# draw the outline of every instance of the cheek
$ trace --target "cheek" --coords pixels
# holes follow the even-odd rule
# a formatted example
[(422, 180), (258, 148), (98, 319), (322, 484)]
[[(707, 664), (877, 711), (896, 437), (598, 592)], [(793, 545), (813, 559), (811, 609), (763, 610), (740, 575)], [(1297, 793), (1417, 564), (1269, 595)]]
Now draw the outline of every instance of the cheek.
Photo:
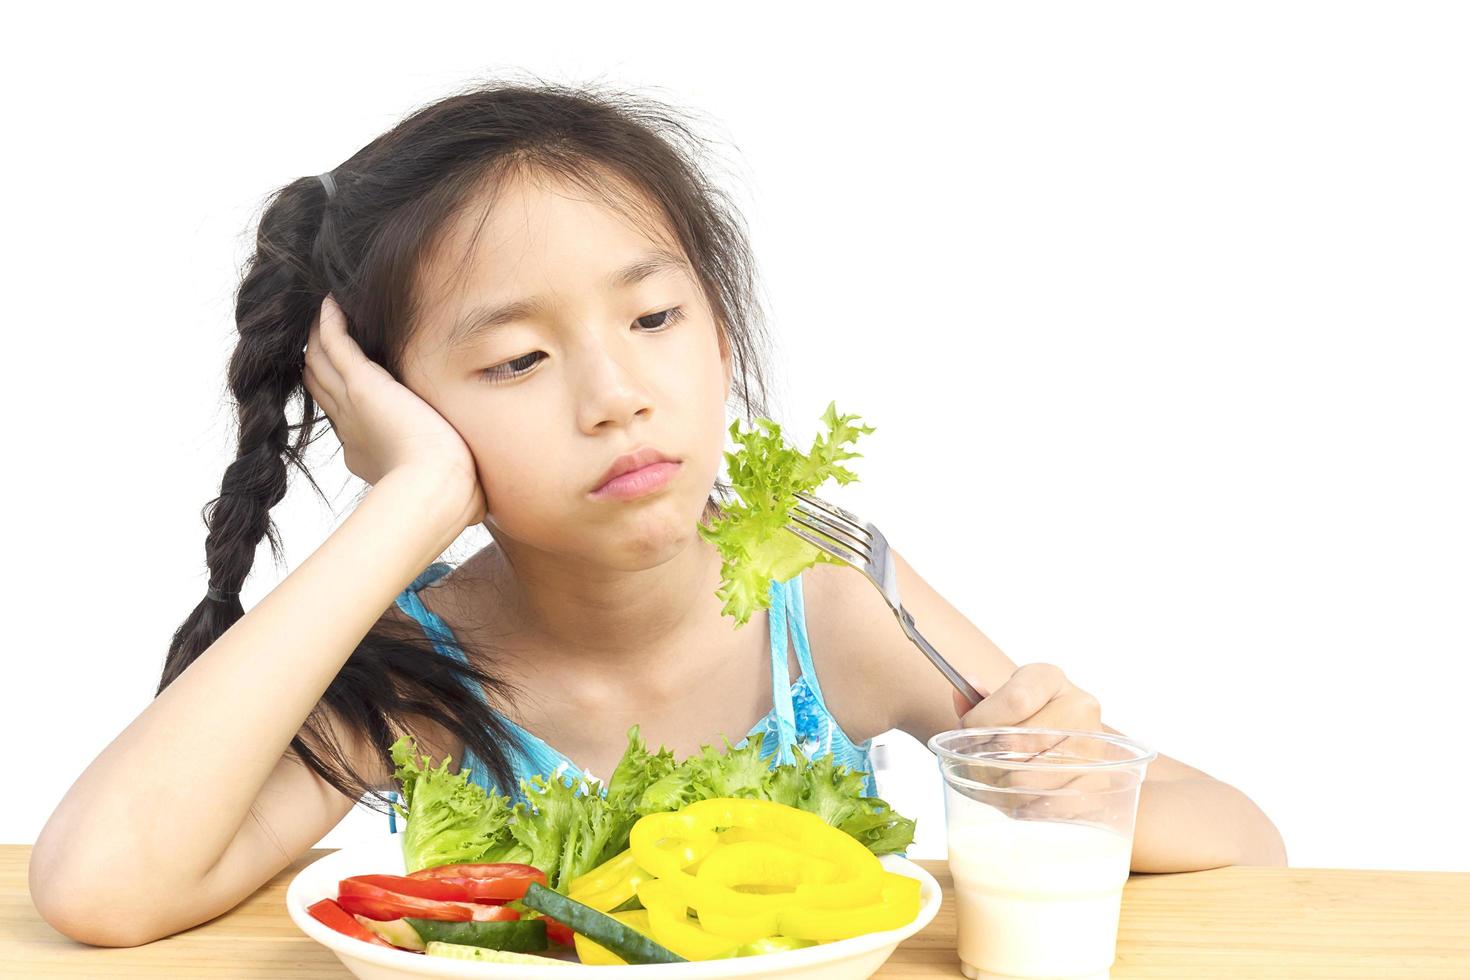
[(706, 417), (711, 406), (723, 413), (725, 392), (724, 367), (713, 326), (705, 332), (688, 332), (676, 356), (663, 358), (666, 389), (669, 393), (670, 404), (687, 406), (701, 417)]
[[(729, 409), (726, 404), (725, 366), (721, 360), (718, 340), (711, 327), (711, 334), (704, 340), (695, 360), (695, 367), (687, 373), (686, 405), (691, 406), (691, 416), (699, 420), (701, 441), (698, 449), (714, 453), (713, 465), (717, 468), (727, 439)], [(732, 402), (739, 403), (739, 378), (733, 378), (728, 392)]]
[(546, 478), (544, 451), (539, 458), (534, 447), (546, 445), (546, 437), (534, 425), (506, 424), (481, 412), (474, 417), (474, 422), (457, 424), (457, 428), (469, 447), (492, 512), (497, 509), (497, 504), (515, 503), (519, 497), (531, 497), (544, 490), (537, 482)]
[(598, 461), (576, 456), (577, 442), (568, 438), (564, 428), (558, 429), (550, 412), (530, 409), (517, 413), (513, 422), (494, 417), (479, 419), (473, 427), (461, 430), (473, 455), (492, 521), (514, 536), (536, 536), (564, 523), (569, 507), (575, 507), (589, 488)]

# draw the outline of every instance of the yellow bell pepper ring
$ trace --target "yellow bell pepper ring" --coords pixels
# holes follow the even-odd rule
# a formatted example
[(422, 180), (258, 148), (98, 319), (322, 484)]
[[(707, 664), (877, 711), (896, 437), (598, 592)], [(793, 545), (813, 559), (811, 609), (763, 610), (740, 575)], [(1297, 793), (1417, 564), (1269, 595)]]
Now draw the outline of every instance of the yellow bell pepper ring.
[(847, 908), (875, 904), (881, 897), (883, 866), (863, 844), (815, 814), (772, 801), (752, 799), (716, 798), (693, 803), (676, 812), (646, 815), (637, 822), (630, 833), (630, 848), (640, 866), (677, 887), (685, 902), (702, 916), (711, 911), (731, 934), (748, 935), (769, 918), (737, 923), (723, 917), (749, 918), (794, 904), (820, 908)]
[(636, 864), (631, 849), (625, 849), (598, 866), (571, 880), (568, 885), (568, 893), (577, 892), (596, 892), (610, 887), (627, 874)]
[[(580, 933), (574, 933), (574, 948), (581, 963), (588, 965), (627, 965), (625, 960)], [(611, 913), (612, 917), (644, 935), (653, 938), (647, 910), (639, 909), (615, 913)]]
[(790, 891), (804, 884), (829, 883), (837, 878), (840, 870), (833, 862), (811, 856), (781, 844), (759, 841), (748, 841), (721, 845), (702, 861), (695, 876), (701, 880), (731, 887), (746, 886), (746, 891)]
[(619, 906), (633, 897), (638, 883), (654, 876), (638, 866), (631, 849), (627, 849), (597, 867), (574, 879), (568, 884), (568, 897), (601, 911), (607, 912)]
[(723, 936), (707, 931), (702, 924), (690, 920), (682, 896), (676, 888), (659, 878), (641, 882), (637, 889), (639, 899), (646, 907), (653, 939), (668, 949), (689, 960), (702, 960), (727, 956), (747, 941)]
[(779, 934), (794, 938), (824, 942), (838, 940), (873, 932), (897, 928), (913, 921), (920, 909), (920, 885), (917, 879), (883, 870), (882, 901), (861, 907), (827, 909), (798, 906), (783, 909), (779, 914)]
[(651, 912), (657, 910), (676, 917), (687, 916), (688, 906), (681, 892), (671, 883), (663, 879), (650, 879), (637, 885), (637, 895), (644, 909)]
[(747, 943), (777, 935), (779, 927), (779, 908), (744, 915), (718, 910), (709, 906), (699, 917), (700, 925), (710, 933), (735, 940), (741, 943)]
[(869, 849), (855, 838), (833, 826), (816, 814), (773, 801), (756, 799), (712, 798), (693, 803), (676, 812), (692, 819), (696, 828), (738, 828), (785, 839), (779, 842), (810, 856), (825, 859), (852, 873), (876, 873), (882, 865)]
[(773, 843), (790, 843), (791, 839), (785, 835), (753, 827), (734, 826), (719, 831), (718, 836), (721, 844), (759, 841)]
[[(761, 800), (733, 800), (734, 807), (722, 808), (717, 820), (762, 820), (777, 810), (787, 830), (795, 830), (798, 836), (776, 837), (782, 825), (758, 827), (739, 823), (720, 833), (721, 847), (702, 862), (696, 878), (730, 888), (744, 886), (742, 897), (720, 903), (719, 911), (751, 913), (773, 905), (743, 898), (752, 886), (767, 891), (775, 889), (794, 891), (797, 904), (826, 908), (842, 908), (870, 904), (880, 899), (882, 864), (862, 843), (813, 814)], [(702, 903), (711, 900), (709, 889), (691, 888), (690, 903), (703, 915)], [(767, 837), (767, 841), (750, 840), (724, 843), (741, 831)]]
[(629, 847), (637, 864), (652, 874), (661, 878), (680, 872), (687, 866), (705, 857), (719, 843), (714, 828), (701, 825), (697, 818), (687, 815), (688, 806), (682, 810), (644, 815), (634, 824), (630, 832)]
[[(629, 843), (636, 855), (640, 843), (645, 846), (660, 839), (680, 837), (696, 848), (701, 858), (716, 841), (745, 842), (753, 838), (784, 845), (808, 855), (828, 860), (853, 872), (873, 873), (882, 866), (867, 847), (850, 835), (829, 824), (818, 815), (776, 802), (756, 799), (714, 798), (696, 802), (674, 812), (647, 815), (635, 823)], [(664, 877), (664, 869), (651, 867), (640, 858), (641, 865), (659, 877)], [(712, 840), (708, 835), (720, 830), (722, 836)]]
[[(773, 930), (761, 931), (757, 923), (768, 921), (765, 917), (737, 925), (726, 918), (756, 916), (792, 905), (814, 905), (820, 907), (845, 907), (869, 904), (879, 899), (881, 879), (875, 875), (838, 878), (839, 870), (832, 862), (810, 856), (778, 844), (753, 841), (720, 846), (703, 861), (692, 885), (681, 875), (673, 880), (685, 888), (686, 896), (711, 931), (748, 936), (748, 941), (770, 935)], [(728, 926), (715, 926), (713, 916)]]

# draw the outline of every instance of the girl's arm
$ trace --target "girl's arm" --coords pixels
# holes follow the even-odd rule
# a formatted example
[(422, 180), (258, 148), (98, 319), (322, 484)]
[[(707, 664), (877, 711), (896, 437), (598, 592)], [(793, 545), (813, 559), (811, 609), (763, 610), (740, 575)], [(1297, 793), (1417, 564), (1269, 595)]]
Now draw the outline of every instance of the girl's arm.
[[(961, 706), (956, 691), (906, 638), (880, 594), (856, 571), (838, 566), (816, 566), (808, 576), (818, 583), (809, 607), (842, 611), (821, 617), (820, 631), (812, 631), (814, 657), (826, 650), (840, 651), (843, 668), (825, 671), (823, 676), (849, 679), (827, 698), (859, 723), (848, 729), (866, 736), (897, 728), (924, 742), (938, 732), (965, 727), (1012, 725), (1118, 732), (1101, 722), (1098, 700), (1069, 682), (1061, 670), (1045, 663), (1018, 667), (893, 550), (902, 601), (927, 639), (981, 692), (991, 695), (971, 710)], [(1200, 870), (1235, 864), (1286, 865), (1283, 838), (1266, 815), (1244, 793), (1162, 753), (1148, 767), (1140, 797), (1131, 870), (1161, 872)]]
[[(29, 881), (32, 900), (46, 921), (71, 938), (98, 945), (137, 946), (227, 912), (312, 845), (355, 805), (286, 753), (289, 745), (353, 650), (404, 588), (458, 536), (461, 504), (445, 487), (463, 485), (466, 475), (418, 465), (388, 472), (319, 548), (217, 640), (127, 726), (81, 774), (49, 818), (31, 853)], [(364, 746), (356, 746), (356, 764), (376, 756)]]

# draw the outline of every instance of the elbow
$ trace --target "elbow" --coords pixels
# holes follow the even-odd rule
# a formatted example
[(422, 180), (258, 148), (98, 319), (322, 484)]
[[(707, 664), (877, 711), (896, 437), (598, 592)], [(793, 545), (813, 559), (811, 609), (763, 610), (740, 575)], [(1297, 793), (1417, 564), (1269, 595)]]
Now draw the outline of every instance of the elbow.
[(49, 887), (41, 890), (31, 889), (32, 901), (41, 918), (63, 935), (79, 943), (102, 947), (134, 947), (152, 942), (168, 934), (142, 921), (134, 912), (99, 902), (96, 893), (74, 895), (64, 889)]
[(1239, 790), (1213, 779), (1183, 779), (1144, 783), (1140, 799), (1131, 871), (1145, 873), (1169, 873), (1211, 870), (1234, 866), (1287, 866), (1287, 857), (1282, 835), (1265, 813)]
[(1287, 867), (1288, 861), (1283, 837), (1273, 823), (1262, 814), (1261, 818), (1263, 825), (1242, 850), (1241, 854), (1232, 864), (1246, 866)]
[(99, 947), (131, 947), (143, 945), (169, 935), (171, 931), (159, 926), (142, 898), (129, 903), (119, 901), (118, 896), (124, 894), (150, 894), (149, 890), (99, 888), (98, 883), (107, 877), (58, 869), (45, 859), (45, 854), (33, 853), (28, 873), (28, 887), (32, 903), (42, 919), (64, 936), (77, 942)]
[(1237, 821), (1236, 854), (1230, 863), (1239, 866), (1287, 867), (1287, 856), (1283, 836), (1275, 825), (1260, 807), (1238, 790), (1231, 787), (1229, 791), (1241, 801), (1243, 809)]

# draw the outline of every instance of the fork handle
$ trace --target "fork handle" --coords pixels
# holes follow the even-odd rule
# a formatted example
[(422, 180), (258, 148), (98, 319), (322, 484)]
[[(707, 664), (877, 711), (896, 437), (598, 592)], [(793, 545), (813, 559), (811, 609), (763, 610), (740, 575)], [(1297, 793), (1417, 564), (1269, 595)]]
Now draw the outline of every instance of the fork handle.
[(899, 625), (903, 627), (904, 634), (919, 648), (959, 692), (964, 695), (972, 708), (986, 698), (971, 686), (949, 662), (939, 655), (939, 651), (934, 648), (914, 624), (914, 619), (901, 603), (893, 614), (898, 617)]

